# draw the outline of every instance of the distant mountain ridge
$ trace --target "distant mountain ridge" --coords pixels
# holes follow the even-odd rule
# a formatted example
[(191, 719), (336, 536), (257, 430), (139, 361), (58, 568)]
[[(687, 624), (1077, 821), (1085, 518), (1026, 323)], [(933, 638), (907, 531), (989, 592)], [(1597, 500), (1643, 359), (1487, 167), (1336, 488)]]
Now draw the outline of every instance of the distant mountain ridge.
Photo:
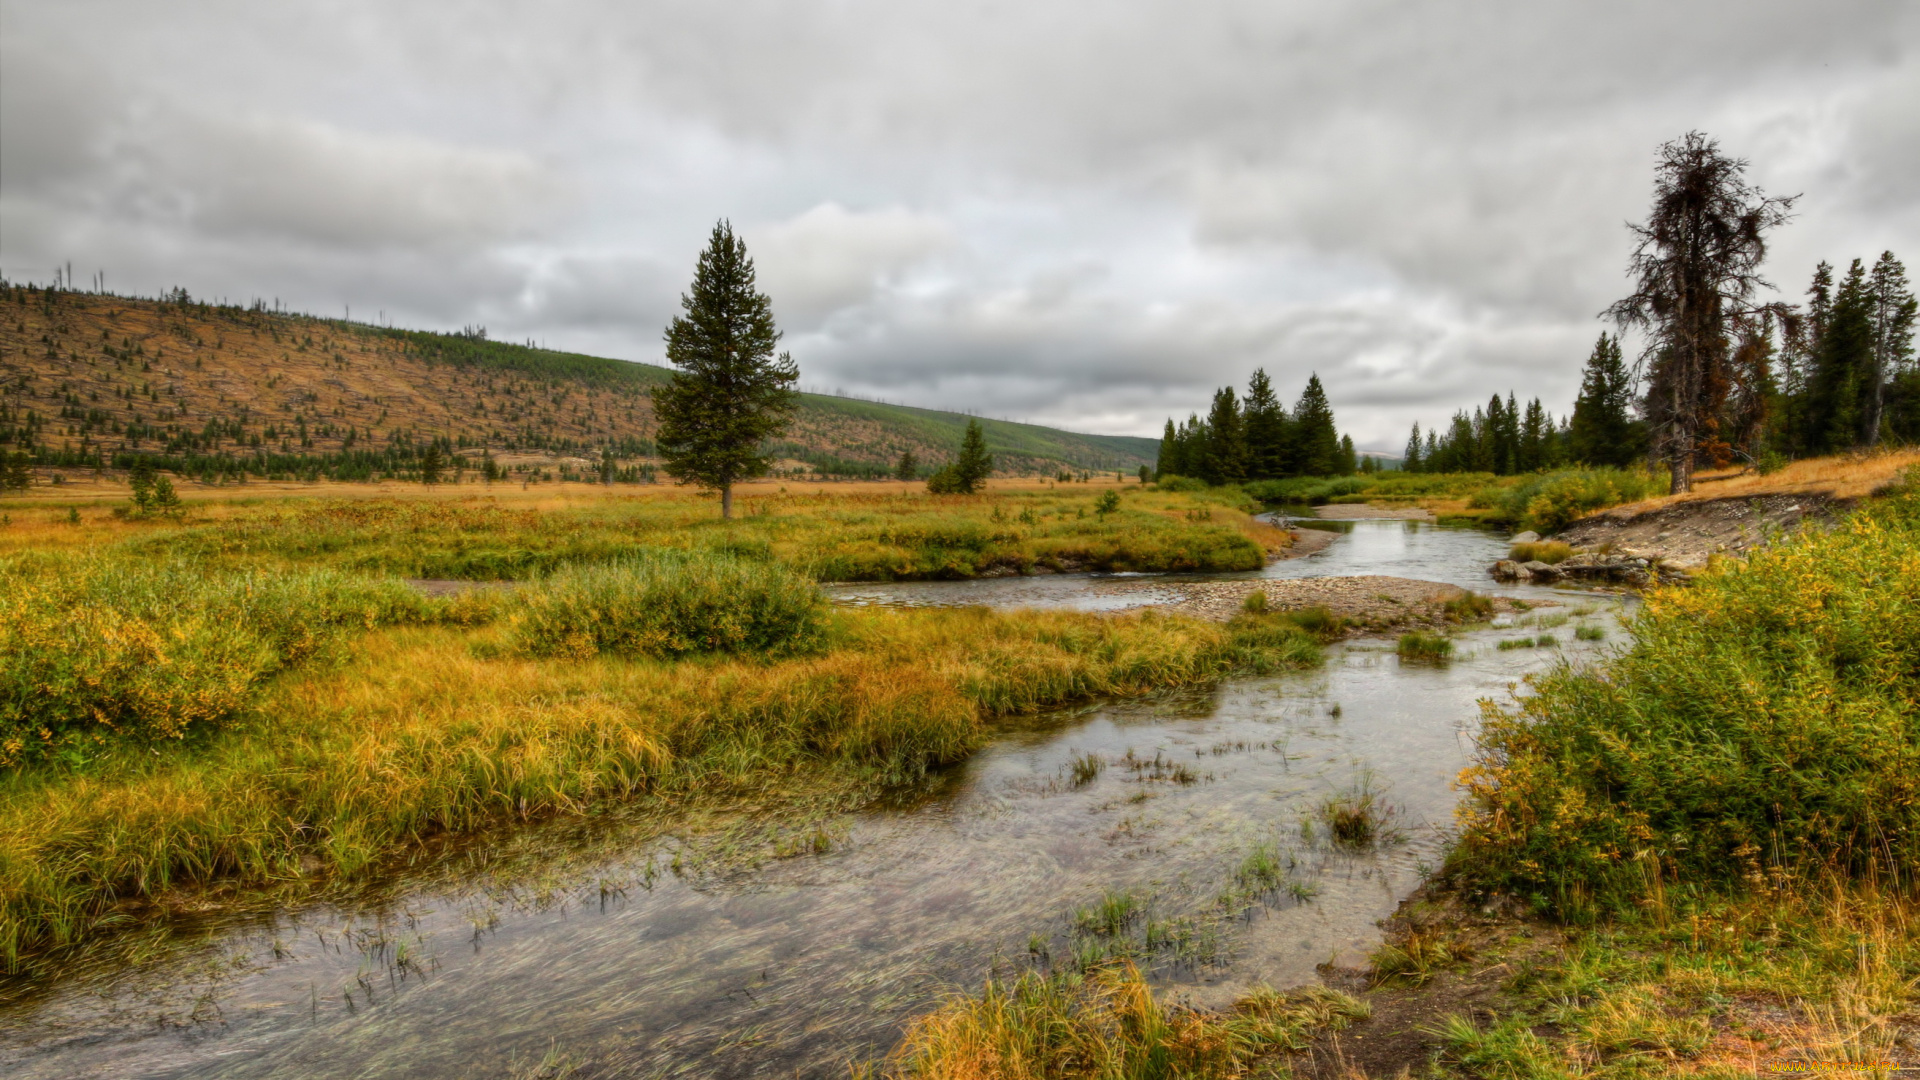
[[(671, 376), (660, 366), (487, 340), (482, 332), (439, 334), (195, 301), (180, 292), (159, 301), (0, 284), (0, 452), (30, 450), (42, 466), (110, 465), (132, 452), (159, 455), (167, 466), (198, 475), (238, 471), (359, 479), (408, 474), (432, 445), (462, 459), (497, 456), (505, 463), (595, 461), (606, 451), (628, 475), (654, 461), (654, 420), (648, 391)], [(970, 416), (808, 392), (774, 454), (829, 476), (885, 475), (904, 450), (931, 468), (953, 456)], [(1135, 469), (1155, 462), (1157, 439), (1075, 433), (1037, 425), (981, 418), (980, 422), (1001, 473), (1018, 474)]]

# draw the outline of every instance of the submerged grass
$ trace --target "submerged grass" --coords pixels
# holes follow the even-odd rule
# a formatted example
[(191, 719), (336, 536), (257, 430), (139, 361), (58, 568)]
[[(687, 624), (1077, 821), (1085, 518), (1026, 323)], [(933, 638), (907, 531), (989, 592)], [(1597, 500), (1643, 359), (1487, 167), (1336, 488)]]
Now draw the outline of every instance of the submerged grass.
[(131, 742), (109, 743), (82, 766), (22, 766), (0, 777), (0, 955), (8, 971), (39, 970), (64, 948), (129, 919), (129, 908), (172, 889), (224, 878), (244, 882), (290, 881), (312, 873), (356, 874), (418, 838), (469, 831), (500, 819), (585, 811), (600, 801), (648, 794), (668, 800), (778, 791), (787, 776), (830, 774), (847, 786), (896, 783), (967, 755), (989, 735), (993, 718), (1096, 695), (1125, 695), (1215, 680), (1235, 669), (1271, 670), (1317, 661), (1315, 641), (1284, 620), (1247, 618), (1227, 627), (1147, 613), (1122, 617), (962, 609), (834, 612), (823, 652), (777, 659), (716, 656), (671, 661), (603, 656), (563, 662), (518, 656), (497, 646), (507, 627), (402, 627), (369, 633), (348, 661), (282, 674), (242, 718), (158, 756)]
[(1412, 631), (1403, 634), (1397, 639), (1396, 652), (1402, 661), (1430, 663), (1444, 661), (1452, 655), (1454, 642), (1444, 634), (1434, 634), (1418, 631)]

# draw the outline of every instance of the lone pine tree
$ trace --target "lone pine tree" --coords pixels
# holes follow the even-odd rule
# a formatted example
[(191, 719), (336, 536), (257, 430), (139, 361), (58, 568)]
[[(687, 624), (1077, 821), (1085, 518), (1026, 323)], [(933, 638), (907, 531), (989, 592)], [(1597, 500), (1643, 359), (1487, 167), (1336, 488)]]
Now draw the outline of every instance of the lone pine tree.
[(765, 441), (782, 431), (797, 403), (797, 369), (789, 354), (773, 354), (781, 335), (775, 326), (769, 298), (755, 289), (755, 270), (744, 245), (724, 219), (715, 225), (707, 248), (700, 257), (690, 292), (682, 296), (683, 315), (676, 317), (666, 333), (666, 356), (676, 369), (668, 384), (652, 391), (658, 427), (656, 443), (670, 475), (720, 493), (723, 518), (731, 518), (732, 485), (766, 473), (772, 458), (763, 452)]
[(977, 421), (970, 418), (957, 459), (928, 478), (928, 491), (938, 494), (974, 494), (993, 472), (994, 458), (986, 452), (984, 434)]

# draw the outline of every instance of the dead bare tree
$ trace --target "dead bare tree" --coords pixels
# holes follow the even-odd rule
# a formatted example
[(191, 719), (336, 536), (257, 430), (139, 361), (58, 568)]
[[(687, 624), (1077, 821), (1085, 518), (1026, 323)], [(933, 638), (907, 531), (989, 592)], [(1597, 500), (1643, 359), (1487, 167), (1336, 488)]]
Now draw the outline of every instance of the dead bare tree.
[(1723, 156), (1714, 140), (1697, 130), (1662, 146), (1656, 171), (1654, 203), (1646, 224), (1627, 226), (1639, 240), (1629, 264), (1637, 291), (1606, 309), (1620, 327), (1635, 326), (1648, 332), (1640, 364), (1647, 388), (1643, 408), (1655, 436), (1655, 450), (1671, 469), (1671, 493), (1690, 491), (1696, 457), (1726, 447), (1718, 432), (1722, 406), (1734, 382), (1729, 366), (1731, 326), (1757, 312), (1750, 300), (1755, 290), (1769, 285), (1757, 272), (1765, 257), (1767, 231), (1787, 221), (1795, 197), (1768, 197), (1745, 180), (1746, 160)]

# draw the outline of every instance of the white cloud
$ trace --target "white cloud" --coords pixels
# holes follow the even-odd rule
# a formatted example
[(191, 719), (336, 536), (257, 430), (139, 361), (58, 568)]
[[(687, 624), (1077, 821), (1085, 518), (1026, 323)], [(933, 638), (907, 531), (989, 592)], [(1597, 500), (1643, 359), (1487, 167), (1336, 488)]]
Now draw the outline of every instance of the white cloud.
[(1156, 2), (720, 4), (556, 0), (535, 10), (513, 3), (278, 5), (0, 2), (8, 51), (0, 75), (0, 261), (9, 274), (70, 259), (137, 287), (283, 296), (323, 311), (344, 303), (439, 327), (481, 321), (503, 334), (652, 360), (713, 220), (727, 216), (746, 238), (806, 380), (882, 396), (1145, 434), (1263, 364), (1290, 396), (1316, 370), (1363, 444), (1395, 448), (1414, 418), (1430, 422), (1508, 388), (1566, 410), (1601, 309), (1624, 287), (1625, 220), (1644, 214), (1655, 145), (1694, 127), (1710, 131), (1773, 192), (1805, 191), (1797, 220), (1777, 234), (1772, 275), (1796, 293), (1815, 259), (1920, 250), (1919, 7), (1899, 0), (1593, 5), (1235, 0), (1200, 8)]
[(941, 219), (895, 206), (855, 213), (834, 202), (824, 202), (788, 220), (743, 234), (755, 259), (762, 289), (776, 298), (776, 312), (789, 327), (805, 328), (838, 310), (866, 302), (881, 288), (899, 283), (903, 274), (956, 243), (954, 229)]

